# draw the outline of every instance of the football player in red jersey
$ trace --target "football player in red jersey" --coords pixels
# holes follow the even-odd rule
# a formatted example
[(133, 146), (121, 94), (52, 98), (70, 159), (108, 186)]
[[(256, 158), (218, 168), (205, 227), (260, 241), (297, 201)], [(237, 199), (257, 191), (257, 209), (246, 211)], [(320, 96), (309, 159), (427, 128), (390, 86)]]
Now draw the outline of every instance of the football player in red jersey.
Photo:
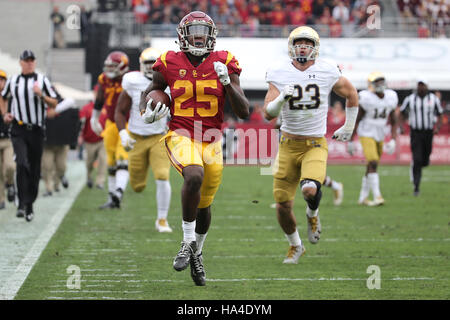
[(249, 117), (249, 104), (240, 85), (239, 77), (241, 70), (235, 57), (229, 51), (214, 51), (217, 33), (216, 27), (212, 19), (200, 10), (188, 14), (182, 19), (177, 28), (180, 52), (169, 51), (161, 55), (153, 66), (153, 82), (141, 95), (140, 110), (145, 123), (150, 123), (158, 120), (168, 112), (169, 106), (159, 103), (152, 109), (150, 105), (152, 101), (145, 102), (148, 93), (154, 90), (165, 90), (169, 85), (172, 98), (170, 108), (171, 119), (169, 125), (169, 132), (164, 138), (166, 149), (173, 166), (184, 178), (181, 194), (183, 239), (180, 250), (174, 259), (173, 266), (176, 271), (184, 270), (190, 264), (192, 278), (197, 286), (204, 286), (206, 279), (202, 256), (202, 247), (211, 222), (211, 204), (221, 182), (223, 165), (220, 129), (223, 119), (225, 96), (227, 96), (236, 115), (243, 119)]
[[(109, 197), (106, 203), (99, 207), (101, 209), (107, 209), (120, 208), (120, 203), (129, 178), (128, 167), (128, 154), (122, 146), (117, 127), (115, 123), (114, 115), (117, 102), (119, 96), (122, 91), (122, 77), (129, 69), (129, 61), (128, 57), (124, 52), (118, 51), (112, 51), (105, 60), (103, 72), (98, 78), (98, 90), (90, 122), (92, 130), (98, 135), (103, 137), (104, 144), (107, 156), (108, 174), (108, 183)], [(107, 114), (107, 118), (104, 130), (99, 121), (100, 115), (103, 107)]]

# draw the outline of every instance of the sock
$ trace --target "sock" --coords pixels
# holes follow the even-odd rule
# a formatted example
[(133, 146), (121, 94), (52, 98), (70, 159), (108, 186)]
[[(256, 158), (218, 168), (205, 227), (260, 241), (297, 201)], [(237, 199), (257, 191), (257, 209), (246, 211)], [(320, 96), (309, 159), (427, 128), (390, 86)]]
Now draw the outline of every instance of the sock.
[(110, 193), (114, 193), (116, 189), (116, 177), (111, 175), (108, 175), (108, 190)]
[(333, 180), (331, 182), (331, 186), (332, 190), (339, 190), (340, 188), (340, 184), (337, 182)]
[(157, 190), (156, 189), (157, 211), (157, 218), (160, 219), (167, 219), (169, 207), (170, 206), (171, 194), (171, 189), (170, 182), (167, 180), (156, 180), (156, 184)]
[(120, 188), (123, 191), (125, 191), (129, 178), (129, 174), (128, 170), (124, 169), (118, 169), (116, 172), (116, 190)]
[(310, 209), (309, 206), (307, 206), (306, 211), (306, 212), (308, 216), (309, 217), (311, 218), (317, 216), (319, 210), (318, 208), (315, 210)]
[(196, 223), (195, 219), (193, 222), (187, 222), (183, 220), (182, 222), (183, 236), (183, 241), (187, 242), (191, 242), (196, 240), (195, 235), (195, 229)]
[(195, 233), (196, 242), (197, 246), (197, 251), (196, 253), (197, 255), (201, 253), (202, 251), (203, 245), (207, 235), (207, 233), (203, 234), (201, 234)]
[(291, 234), (290, 235), (286, 234), (285, 235), (288, 241), (291, 246), (301, 246), (302, 243), (297, 229), (295, 229), (295, 231)]
[(361, 202), (369, 196), (370, 189), (369, 188), (368, 180), (366, 176), (363, 176), (362, 181), (361, 189), (360, 191), (359, 202)]
[(369, 173), (367, 176), (370, 188), (372, 191), (374, 198), (375, 199), (381, 196), (381, 193), (379, 187), (379, 178), (378, 173), (374, 172), (376, 173)]

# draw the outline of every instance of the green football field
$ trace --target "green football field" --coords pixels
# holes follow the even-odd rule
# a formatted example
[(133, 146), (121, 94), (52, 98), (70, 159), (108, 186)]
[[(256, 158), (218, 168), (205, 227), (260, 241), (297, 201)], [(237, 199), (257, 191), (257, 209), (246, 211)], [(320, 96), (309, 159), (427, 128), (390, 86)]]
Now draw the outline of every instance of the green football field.
[[(381, 190), (387, 203), (380, 207), (361, 207), (356, 204), (365, 167), (355, 165), (351, 166), (329, 166), (328, 174), (345, 185), (344, 202), (340, 207), (333, 206), (331, 189), (325, 187), (320, 208), (322, 235), (318, 245), (308, 243), (306, 227), (305, 202), (298, 192), (295, 208), (300, 234), (307, 251), (297, 265), (283, 265), (282, 261), (288, 249), (288, 243), (277, 222), (272, 198), (272, 176), (260, 175), (259, 167), (228, 167), (224, 168), (223, 181), (212, 208), (213, 213), (212, 222), (203, 250), (204, 262), (207, 274), (207, 286), (197, 288), (190, 278), (189, 269), (177, 273), (172, 267), (172, 261), (178, 251), (182, 240), (180, 198), (181, 177), (171, 168), (172, 198), (169, 220), (174, 232), (170, 234), (161, 234), (155, 231), (154, 224), (156, 216), (155, 187), (151, 176), (146, 190), (139, 195), (127, 188), (121, 210), (101, 211), (96, 209), (106, 198), (105, 191), (83, 189), (45, 249), (18, 293), (15, 299), (153, 299), (176, 300), (193, 299), (206, 300), (235, 299), (239, 300), (256, 299), (294, 300), (305, 299), (450, 299), (450, 270), (449, 266), (450, 240), (448, 232), (450, 221), (450, 171), (448, 166), (433, 166), (424, 170), (421, 195), (413, 198), (408, 166), (383, 166), (379, 167)], [(369, 289), (367, 283), (373, 272), (367, 272), (371, 265), (380, 270), (380, 289)], [(73, 283), (67, 270), (71, 266), (79, 267), (81, 277), (80, 288), (71, 289)]]

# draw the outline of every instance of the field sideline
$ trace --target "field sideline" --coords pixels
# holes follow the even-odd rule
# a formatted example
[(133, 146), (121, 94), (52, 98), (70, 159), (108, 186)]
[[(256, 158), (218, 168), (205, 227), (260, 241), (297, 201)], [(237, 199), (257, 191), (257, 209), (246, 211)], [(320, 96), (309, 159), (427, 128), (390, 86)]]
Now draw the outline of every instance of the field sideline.
[[(328, 167), (328, 173), (335, 179), (344, 183), (345, 191), (343, 204), (339, 207), (332, 206), (332, 189), (325, 188), (320, 209), (323, 231), (318, 245), (308, 243), (306, 231), (305, 203), (298, 193), (295, 210), (301, 236), (306, 246), (306, 255), (302, 257), (298, 265), (283, 265), (281, 262), (288, 249), (288, 244), (277, 223), (272, 203), (272, 176), (260, 176), (258, 167), (225, 167), (222, 183), (213, 206), (212, 224), (204, 248), (204, 261), (207, 274), (207, 286), (199, 288), (194, 285), (187, 270), (180, 272), (173, 271), (172, 262), (182, 238), (180, 204), (181, 177), (171, 169), (172, 199), (169, 221), (174, 230), (173, 234), (159, 234), (155, 230), (156, 207), (154, 201), (155, 187), (151, 176), (146, 190), (139, 195), (127, 188), (122, 210), (100, 211), (95, 208), (105, 201), (105, 191), (83, 189), (38, 260), (15, 298), (20, 299), (160, 299), (168, 300), (207, 299), (284, 299), (289, 300), (312, 299), (450, 299), (449, 248), (450, 194), (448, 186), (450, 171), (448, 166), (433, 166), (424, 170), (421, 196), (413, 198), (408, 166), (381, 166), (379, 170), (382, 192), (386, 201), (385, 207), (366, 208), (356, 205), (362, 175), (365, 169), (362, 165)], [(381, 271), (381, 289), (369, 290), (366, 285), (368, 276), (367, 267), (377, 265)], [(67, 288), (69, 266), (78, 266), (81, 271), (81, 289)]]

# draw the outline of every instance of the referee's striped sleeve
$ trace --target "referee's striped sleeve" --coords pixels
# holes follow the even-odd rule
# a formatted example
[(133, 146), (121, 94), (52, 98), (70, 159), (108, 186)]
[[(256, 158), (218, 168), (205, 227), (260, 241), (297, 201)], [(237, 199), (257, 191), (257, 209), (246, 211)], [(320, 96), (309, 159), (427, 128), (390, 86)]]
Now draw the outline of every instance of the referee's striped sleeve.
[(410, 108), (409, 104), (411, 97), (412, 96), (407, 96), (404, 100), (400, 108), (400, 112), (404, 113), (409, 111), (409, 106)]
[(43, 89), (46, 95), (51, 97), (52, 98), (57, 98), (57, 95), (55, 91), (53, 90), (52, 85), (46, 76), (44, 76), (43, 79)]
[(435, 111), (437, 115), (441, 115), (443, 113), (443, 109), (441, 105), (440, 99), (436, 96), (435, 97)]
[(11, 81), (10, 78), (8, 78), (4, 88), (1, 93), (2, 97), (5, 99), (7, 98), (10, 92), (10, 85)]

